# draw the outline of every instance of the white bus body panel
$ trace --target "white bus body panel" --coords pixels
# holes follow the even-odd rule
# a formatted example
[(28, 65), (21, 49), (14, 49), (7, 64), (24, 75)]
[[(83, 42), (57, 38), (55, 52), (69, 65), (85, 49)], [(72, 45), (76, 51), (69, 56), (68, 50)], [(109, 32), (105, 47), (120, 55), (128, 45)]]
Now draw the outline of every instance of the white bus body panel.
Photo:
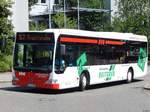
[[(112, 76), (110, 80), (106, 80), (106, 76), (102, 77), (101, 79), (100, 74), (101, 73), (108, 73), (111, 65), (105, 65), (89, 66), (84, 66), (88, 69), (90, 76), (90, 85), (103, 83), (117, 81), (126, 80), (127, 78), (127, 74), (130, 67), (132, 67), (134, 72), (134, 78), (143, 77), (145, 74), (146, 76), (147, 68), (147, 63), (145, 63), (145, 68), (143, 72), (138, 66), (137, 63), (133, 63), (135, 64), (116, 64), (115, 67), (114, 72), (114, 76)], [(53, 79), (54, 79), (58, 81), (60, 89), (70, 88), (77, 87), (79, 86), (79, 82), (80, 76), (79, 77), (77, 67), (67, 67), (64, 73), (62, 74), (55, 74), (54, 72)]]

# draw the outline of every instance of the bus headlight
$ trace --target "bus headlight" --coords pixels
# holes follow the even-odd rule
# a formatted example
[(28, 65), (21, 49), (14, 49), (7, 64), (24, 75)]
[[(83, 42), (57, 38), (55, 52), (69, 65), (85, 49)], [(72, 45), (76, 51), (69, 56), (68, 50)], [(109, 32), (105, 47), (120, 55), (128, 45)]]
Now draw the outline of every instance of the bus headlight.
[(18, 80), (18, 78), (17, 78), (14, 70), (12, 70), (12, 80)]

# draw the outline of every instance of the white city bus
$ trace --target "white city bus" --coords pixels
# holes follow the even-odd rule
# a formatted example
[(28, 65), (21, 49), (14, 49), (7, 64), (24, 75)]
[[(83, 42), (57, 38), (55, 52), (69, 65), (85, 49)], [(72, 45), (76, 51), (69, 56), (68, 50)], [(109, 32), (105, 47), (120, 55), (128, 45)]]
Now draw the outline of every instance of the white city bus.
[(78, 87), (82, 90), (86, 89), (90, 85), (98, 84), (103, 83), (115, 81), (125, 80), (130, 83), (134, 78), (137, 78), (146, 75), (147, 69), (148, 56), (147, 43), (147, 39), (145, 36), (135, 35), (131, 33), (104, 32), (97, 32), (77, 30), (65, 29), (49, 29), (44, 31), (38, 32), (18, 32), (16, 35), (14, 51), (13, 64), (13, 77), (12, 84), (17, 86), (24, 87), (29, 86), (40, 88), (58, 89), (62, 89)]

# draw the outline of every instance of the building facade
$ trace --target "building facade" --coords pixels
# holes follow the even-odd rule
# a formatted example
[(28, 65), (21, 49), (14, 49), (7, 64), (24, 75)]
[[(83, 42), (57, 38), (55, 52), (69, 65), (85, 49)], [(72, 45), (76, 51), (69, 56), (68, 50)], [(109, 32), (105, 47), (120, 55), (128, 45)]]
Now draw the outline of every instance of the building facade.
[(14, 31), (16, 32), (20, 32), (29, 31), (29, 19), (28, 4), (28, 0), (12, 0), (13, 3), (11, 11), (12, 11), (12, 15), (11, 20), (14, 27)]
[[(29, 29), (29, 19), (37, 24), (41, 21), (45, 21), (47, 24), (49, 21), (49, 14), (54, 14), (58, 12), (64, 12), (64, 7), (59, 5), (61, 0), (38, 0), (38, 2), (32, 6), (30, 11), (28, 11), (28, 0), (12, 0), (13, 4), (12, 9), (12, 14), (13, 14), (11, 18), (14, 28), (15, 33), (16, 32), (21, 31), (28, 31)], [(82, 13), (83, 12), (90, 12), (94, 11), (108, 13), (109, 11), (110, 15), (110, 19), (113, 20), (113, 18), (118, 9), (118, 0), (104, 0), (105, 2), (105, 7), (103, 10), (102, 8), (98, 9), (93, 9), (80, 7), (79, 11)], [(68, 6), (65, 11), (68, 13), (77, 12), (77, 7), (72, 7), (68, 8)], [(48, 25), (47, 26), (48, 28)]]
[[(32, 6), (31, 5), (31, 9), (29, 13), (30, 17), (30, 20), (36, 24), (38, 24), (42, 21), (45, 21), (48, 25), (49, 21), (49, 19), (52, 19), (48, 17), (50, 16), (48, 15), (53, 15), (59, 12), (64, 13), (64, 15), (67, 14), (65, 15), (70, 15), (71, 13), (71, 16), (74, 15), (76, 16), (75, 18), (81, 19), (76, 15), (82, 15), (92, 13), (94, 12), (103, 14), (107, 13), (109, 17), (107, 17), (109, 21), (112, 21), (114, 16), (118, 9), (118, 0), (100, 0), (103, 1), (103, 6), (101, 6), (98, 8), (91, 8), (83, 7), (82, 4), (84, 3), (79, 3), (82, 6), (77, 6), (78, 4), (75, 6), (68, 6), (67, 0), (38, 0), (38, 2)], [(77, 14), (78, 10), (80, 14)], [(78, 0), (76, 1), (80, 2), (80, 0)], [(51, 24), (52, 22), (52, 20), (50, 20)], [(60, 3), (64, 2), (63, 3), (63, 4)], [(64, 21), (65, 23), (65, 18)]]

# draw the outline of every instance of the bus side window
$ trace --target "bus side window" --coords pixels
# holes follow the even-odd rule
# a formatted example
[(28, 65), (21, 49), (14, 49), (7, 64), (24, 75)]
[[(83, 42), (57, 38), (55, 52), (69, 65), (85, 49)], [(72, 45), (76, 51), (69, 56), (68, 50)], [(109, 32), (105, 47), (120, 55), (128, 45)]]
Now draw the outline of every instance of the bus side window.
[(67, 63), (67, 66), (72, 67), (72, 66), (76, 66), (76, 60), (78, 53), (78, 49), (77, 51), (78, 45), (71, 44), (67, 44), (69, 45), (66, 45), (66, 55), (65, 55)]
[[(140, 50), (140, 48), (146, 49), (147, 47), (147, 44), (143, 42), (135, 42), (137, 41), (133, 42), (135, 41), (131, 41), (127, 44), (126, 57), (126, 63), (137, 63), (138, 61)], [(146, 50), (144, 51), (148, 52)]]

